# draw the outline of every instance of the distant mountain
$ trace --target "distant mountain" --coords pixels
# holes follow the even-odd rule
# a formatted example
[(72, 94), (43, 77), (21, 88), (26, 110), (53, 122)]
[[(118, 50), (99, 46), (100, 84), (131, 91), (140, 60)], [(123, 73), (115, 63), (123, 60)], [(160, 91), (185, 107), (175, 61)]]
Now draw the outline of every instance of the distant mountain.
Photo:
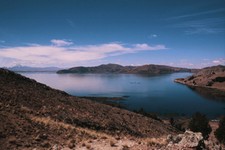
[(17, 65), (17, 66), (6, 68), (12, 71), (19, 72), (56, 72), (62, 69), (63, 68), (53, 67), (33, 67), (25, 66)]
[(161, 74), (177, 72), (192, 72), (196, 70), (194, 69), (189, 69), (185, 68), (173, 67), (161, 65), (156, 65), (152, 64), (140, 66), (123, 66), (116, 64), (103, 64), (103, 65), (92, 67), (74, 67), (69, 69), (61, 70), (60, 70), (56, 73), (115, 73), (134, 74)]

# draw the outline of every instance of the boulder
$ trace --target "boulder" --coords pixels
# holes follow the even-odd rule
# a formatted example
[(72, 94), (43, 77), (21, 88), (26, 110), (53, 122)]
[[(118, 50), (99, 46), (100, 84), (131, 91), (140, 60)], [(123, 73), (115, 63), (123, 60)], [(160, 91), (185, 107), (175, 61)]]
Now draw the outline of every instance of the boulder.
[(187, 129), (184, 134), (174, 135), (176, 136), (168, 135), (167, 140), (169, 144), (167, 145), (170, 147), (178, 147), (182, 149), (183, 148), (194, 148), (198, 146), (200, 141), (204, 140), (203, 139), (203, 137), (201, 133), (199, 132), (195, 133), (197, 132), (188, 131)]

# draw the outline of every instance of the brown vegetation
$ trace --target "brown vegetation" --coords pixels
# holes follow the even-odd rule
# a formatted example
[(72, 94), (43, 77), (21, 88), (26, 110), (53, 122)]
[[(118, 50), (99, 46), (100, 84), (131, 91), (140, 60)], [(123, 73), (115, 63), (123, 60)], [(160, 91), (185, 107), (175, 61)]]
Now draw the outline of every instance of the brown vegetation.
[[(4, 69), (0, 69), (0, 145), (2, 149), (33, 149), (31, 148), (47, 149), (51, 147), (63, 146), (72, 147), (77, 147), (88, 140), (97, 143), (98, 140), (102, 141), (102, 137), (109, 142), (114, 137), (120, 137), (121, 140), (124, 137), (147, 138), (155, 137), (155, 138), (177, 133), (171, 126), (166, 125), (161, 122), (136, 113), (102, 104), (97, 103), (89, 100), (71, 96), (64, 92), (50, 88), (50, 87)], [(91, 145), (91, 143), (85, 145)]]

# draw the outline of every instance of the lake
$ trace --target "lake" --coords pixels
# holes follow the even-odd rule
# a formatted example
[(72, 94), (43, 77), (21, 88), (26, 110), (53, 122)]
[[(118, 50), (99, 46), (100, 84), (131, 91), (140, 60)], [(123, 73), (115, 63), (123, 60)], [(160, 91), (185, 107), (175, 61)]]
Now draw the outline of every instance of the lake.
[(53, 88), (62, 90), (72, 95), (79, 96), (114, 97), (126, 97), (125, 100), (118, 101), (116, 102), (120, 103), (130, 110), (138, 110), (141, 108), (148, 112), (155, 113), (162, 116), (189, 116), (198, 111), (207, 115), (208, 117), (213, 118), (217, 117), (225, 113), (225, 102), (218, 101), (214, 99), (210, 98), (203, 97), (188, 87), (174, 82), (174, 79), (184, 77), (191, 75), (190, 73), (176, 73), (163, 75), (153, 76), (148, 76), (128, 74), (67, 74), (45, 73), (20, 73), (23, 75), (30, 78), (34, 79), (39, 82), (43, 83)]

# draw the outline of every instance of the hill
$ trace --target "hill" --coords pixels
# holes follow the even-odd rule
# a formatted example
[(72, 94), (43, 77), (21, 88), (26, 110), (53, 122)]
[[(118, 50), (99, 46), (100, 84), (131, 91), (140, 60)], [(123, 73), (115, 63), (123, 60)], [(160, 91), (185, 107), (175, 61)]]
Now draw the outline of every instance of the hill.
[(178, 132), (172, 127), (161, 122), (136, 113), (102, 104), (94, 102), (89, 100), (71, 96), (64, 92), (49, 87), (45, 85), (5, 69), (0, 69), (0, 145), (1, 149), (31, 149), (35, 148), (40, 149), (46, 149), (57, 147), (67, 147), (74, 148), (85, 147), (90, 149), (92, 145), (97, 145), (113, 147), (116, 145), (117, 149), (122, 149), (123, 144), (135, 147), (135, 145), (139, 147), (145, 146), (138, 144), (143, 143), (148, 146), (145, 142), (153, 138), (155, 139), (167, 136), (169, 134), (175, 135)]
[(219, 65), (217, 66), (207, 67), (200, 70), (196, 73), (189, 77), (185, 78), (180, 78), (175, 80), (175, 82), (176, 82), (187, 85), (199, 93), (204, 96), (208, 96), (225, 100), (225, 66)]
[(103, 65), (92, 67), (75, 67), (68, 69), (64, 70), (60, 70), (56, 73), (115, 73), (134, 74), (148, 74), (152, 75), (157, 74), (163, 74), (177, 72), (191, 72), (195, 70), (193, 69), (181, 68), (177, 67), (173, 67), (161, 65), (152, 65), (154, 64), (139, 66), (123, 66), (116, 64), (103, 64)]
[(220, 66), (215, 66), (204, 68), (199, 71), (191, 76), (187, 78), (183, 78), (177, 79), (175, 81), (180, 83), (192, 86), (204, 87), (211, 88), (219, 89), (220, 90), (225, 91), (225, 66), (219, 65)]
[(15, 66), (7, 68), (9, 70), (17, 72), (56, 72), (60, 70), (61, 70), (61, 68), (55, 67), (34, 67), (24, 66), (19, 65)]

